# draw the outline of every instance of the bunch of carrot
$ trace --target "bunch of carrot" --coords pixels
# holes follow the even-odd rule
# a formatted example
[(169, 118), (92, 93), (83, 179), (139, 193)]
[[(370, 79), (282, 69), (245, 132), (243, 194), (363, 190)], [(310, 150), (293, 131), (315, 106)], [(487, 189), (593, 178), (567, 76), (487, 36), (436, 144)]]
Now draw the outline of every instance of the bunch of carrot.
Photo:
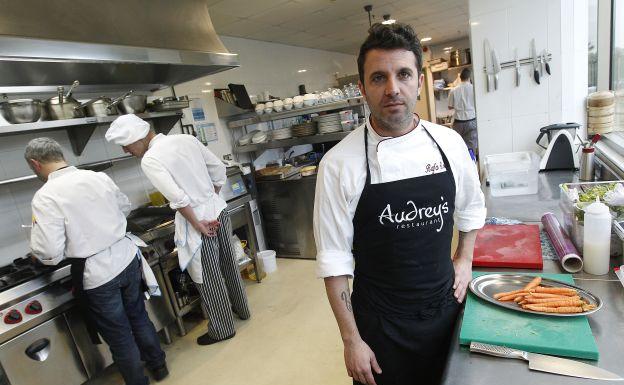
[(541, 277), (536, 277), (522, 289), (494, 294), (494, 298), (503, 302), (515, 302), (524, 309), (538, 312), (563, 314), (578, 313), (595, 309), (595, 305), (592, 305), (578, 295), (578, 292), (574, 289), (562, 287), (546, 287), (540, 286), (542, 279)]

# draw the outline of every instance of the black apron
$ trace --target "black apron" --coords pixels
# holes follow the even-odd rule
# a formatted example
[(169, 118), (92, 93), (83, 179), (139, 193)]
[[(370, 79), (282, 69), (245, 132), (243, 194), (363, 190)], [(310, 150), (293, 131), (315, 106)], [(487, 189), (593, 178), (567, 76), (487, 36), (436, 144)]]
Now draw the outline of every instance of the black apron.
[(451, 258), (451, 247), (455, 193), (455, 183), (447, 157), (439, 147), (446, 171), (439, 173), (385, 183), (371, 184), (368, 156), (368, 130), (365, 130), (366, 182), (354, 215), (354, 248), (355, 266), (352, 301), (355, 320), (363, 340), (371, 347), (382, 370), (382, 375), (374, 374), (377, 385), (438, 384), (443, 372), (454, 326), (460, 307), (453, 295), (454, 269)]
[(82, 316), (84, 321), (90, 338), (93, 344), (101, 344), (101, 340), (99, 337), (95, 322), (92, 317), (91, 312), (89, 309), (88, 302), (83, 283), (85, 266), (87, 258), (69, 258), (71, 265), (71, 274), (73, 290), (73, 294), (76, 299), (79, 312)]

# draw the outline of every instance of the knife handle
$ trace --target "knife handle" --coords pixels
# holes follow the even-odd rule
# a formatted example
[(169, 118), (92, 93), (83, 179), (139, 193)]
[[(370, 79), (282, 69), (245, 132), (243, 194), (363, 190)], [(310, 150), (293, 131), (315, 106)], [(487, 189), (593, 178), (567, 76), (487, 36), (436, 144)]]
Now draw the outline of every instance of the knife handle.
[(520, 75), (520, 71), (517, 67), (516, 70), (515, 75), (516, 87), (519, 87), (520, 83), (521, 73)]
[(494, 76), (494, 90), (497, 90), (498, 88), (498, 76), (496, 73)]
[(503, 346), (499, 346), (482, 343), (473, 341), (470, 345), (470, 351), (477, 353), (485, 354), (498, 357), (528, 360), (527, 353), (522, 351), (509, 348)]
[(550, 67), (547, 61), (544, 62), (545, 65), (545, 69), (548, 75), (551, 75)]
[(486, 91), (489, 92), (490, 92), (490, 75), (486, 73)]
[(540, 85), (540, 77), (539, 73), (537, 69), (535, 69), (534, 72), (534, 79), (538, 85), (539, 83)]

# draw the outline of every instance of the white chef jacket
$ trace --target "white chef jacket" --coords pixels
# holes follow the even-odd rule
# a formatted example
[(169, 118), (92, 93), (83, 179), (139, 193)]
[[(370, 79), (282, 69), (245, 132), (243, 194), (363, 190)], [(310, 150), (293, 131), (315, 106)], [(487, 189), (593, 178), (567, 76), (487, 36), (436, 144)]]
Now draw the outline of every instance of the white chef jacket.
[[(138, 238), (126, 236), (126, 215), (130, 210), (131, 205), (126, 195), (121, 192), (116, 184), (104, 173), (82, 170), (71, 166), (53, 172), (48, 176), (48, 180), (36, 193), (32, 201), (33, 226), (31, 234), (31, 247), (33, 254), (45, 264), (55, 265), (65, 258), (86, 258), (83, 282), (84, 290), (96, 288), (108, 282), (124, 270), (135, 258), (140, 257), (143, 265), (147, 265), (138, 248), (136, 243), (141, 242)], [(158, 294), (157, 285), (151, 269), (147, 266), (148, 270), (143, 272), (148, 285), (152, 294)]]
[[(167, 136), (159, 134), (150, 141), (148, 150), (144, 155), (141, 162), (141, 166), (144, 172), (153, 185), (169, 200), (171, 208), (175, 210), (191, 205), (198, 220), (215, 220), (227, 205), (225, 201), (216, 193), (214, 187), (222, 187), (226, 180), (226, 169), (224, 164), (198, 140), (193, 136), (184, 134)], [(175, 238), (180, 266), (182, 270), (188, 269), (189, 274), (194, 282), (202, 283), (200, 247), (202, 243), (201, 234), (192, 227), (178, 211), (175, 217)]]
[(474, 86), (469, 82), (461, 82), (459, 85), (450, 91), (448, 102), (448, 106), (454, 108), (454, 118), (461, 120), (470, 120), (475, 118), (476, 116), (474, 101)]
[(382, 138), (372, 128), (368, 120), (366, 124), (359, 127), (330, 150), (322, 159), (317, 176), (314, 211), (314, 234), (317, 250), (317, 275), (322, 278), (332, 276), (353, 276), (354, 266), (352, 247), (354, 231), (352, 222), (366, 179), (366, 166), (364, 146), (365, 125), (368, 128), (368, 153), (372, 184), (383, 183), (426, 175), (445, 171), (444, 163), (435, 143), (423, 128), (423, 124), (445, 153), (452, 171), (456, 188), (454, 220), (458, 230), (464, 232), (481, 228), (484, 224), (486, 213), (484, 196), (482, 192), (476, 167), (462, 138), (454, 131), (445, 127), (421, 120), (419, 126), (407, 134), (393, 138)]

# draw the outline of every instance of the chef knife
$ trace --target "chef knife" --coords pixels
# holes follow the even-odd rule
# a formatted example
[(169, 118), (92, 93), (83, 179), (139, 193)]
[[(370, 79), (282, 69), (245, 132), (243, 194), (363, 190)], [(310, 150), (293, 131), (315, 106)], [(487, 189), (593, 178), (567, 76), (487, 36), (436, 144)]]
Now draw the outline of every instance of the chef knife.
[(497, 90), (498, 88), (498, 74), (500, 73), (501, 69), (500, 65), (495, 49), (492, 49), (491, 52), (492, 58), (492, 62), (494, 78), (494, 89)]
[(517, 49), (518, 48), (514, 48), (515, 68), (515, 83), (516, 87), (519, 87), (520, 83), (520, 79), (521, 75), (520, 70), (520, 63), (518, 58)]
[(488, 39), (484, 39), (484, 53), (485, 57), (486, 77), (486, 87), (488, 92), (490, 92), (491, 88), (491, 81), (490, 77), (493, 72), (492, 61), (491, 51), (490, 46)]
[(547, 60), (546, 59), (546, 52), (544, 49), (541, 54), (542, 65), (543, 63), (545, 70), (545, 72), (549, 75), (551, 75), (550, 67)]
[(533, 77), (537, 84), (540, 84), (540, 78), (538, 69), (539, 67), (538, 62), (538, 58), (536, 52), (535, 44), (535, 40), (533, 38), (531, 41), (531, 52), (533, 63)]
[(598, 367), (573, 360), (517, 350), (501, 346), (492, 345), (476, 342), (471, 342), (469, 351), (505, 358), (521, 359), (529, 362), (529, 369), (574, 377), (603, 380), (614, 380), (623, 381), (624, 379), (613, 373)]

